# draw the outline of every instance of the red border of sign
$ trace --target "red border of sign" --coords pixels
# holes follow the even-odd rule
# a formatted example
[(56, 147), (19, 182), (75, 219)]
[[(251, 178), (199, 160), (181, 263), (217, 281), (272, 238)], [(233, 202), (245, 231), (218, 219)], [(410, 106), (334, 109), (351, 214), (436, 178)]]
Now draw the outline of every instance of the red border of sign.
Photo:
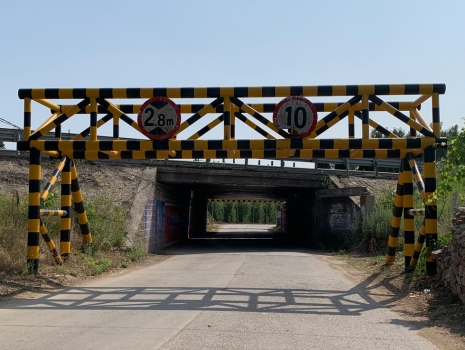
[(276, 127), (279, 128), (279, 126), (277, 122), (277, 115), (279, 110), (283, 104), (289, 101), (294, 100), (299, 100), (307, 104), (310, 108), (312, 110), (313, 118), (312, 124), (307, 132), (303, 134), (295, 134), (290, 136), (293, 138), (302, 138), (306, 137), (311, 134), (314, 130), (316, 126), (318, 119), (317, 111), (316, 108), (312, 102), (305, 98), (300, 96), (291, 96), (284, 99), (277, 104), (273, 112), (273, 122)]
[[(171, 138), (175, 134), (179, 128), (181, 119), (181, 114), (179, 109), (177, 105), (173, 101), (165, 97), (158, 96), (151, 98), (144, 103), (141, 107), (139, 111), (137, 121), (140, 129), (142, 133), (150, 139), (155, 140), (163, 140)], [(163, 101), (171, 105), (174, 109), (176, 113), (177, 117), (176, 123), (172, 131), (165, 135), (161, 136), (157, 136), (152, 134), (144, 127), (141, 119), (143, 110), (147, 107), (147, 105), (155, 101)]]

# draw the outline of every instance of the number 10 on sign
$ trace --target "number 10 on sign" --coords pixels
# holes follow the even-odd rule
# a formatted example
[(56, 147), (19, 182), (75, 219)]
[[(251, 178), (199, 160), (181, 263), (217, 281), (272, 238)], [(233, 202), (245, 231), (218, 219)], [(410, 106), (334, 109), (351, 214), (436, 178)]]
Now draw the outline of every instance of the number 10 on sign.
[(292, 138), (302, 138), (308, 136), (315, 128), (317, 121), (317, 112), (315, 106), (308, 100), (299, 96), (295, 96), (293, 97), (288, 97), (282, 100), (276, 107), (273, 114), (273, 123), (280, 129), (289, 129)]

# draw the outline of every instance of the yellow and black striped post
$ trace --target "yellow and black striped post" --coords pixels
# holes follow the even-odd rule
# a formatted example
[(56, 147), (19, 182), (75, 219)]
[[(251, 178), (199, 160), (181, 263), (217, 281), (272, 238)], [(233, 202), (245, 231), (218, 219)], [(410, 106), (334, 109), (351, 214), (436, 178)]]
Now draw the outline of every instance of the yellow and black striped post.
[(354, 116), (356, 112), (352, 109), (349, 111), (348, 120), (348, 137), (351, 138), (355, 138), (355, 129), (354, 120)]
[(60, 223), (60, 253), (64, 261), (68, 258), (71, 251), (71, 206), (72, 202), (71, 195), (71, 160), (68, 159), (65, 163), (62, 173), (61, 190), (61, 210), (67, 211), (67, 215), (61, 216)]
[(223, 120), (224, 126), (224, 139), (227, 140), (231, 140), (231, 110), (230, 112), (231, 106), (231, 102), (229, 98), (230, 97), (225, 97), (224, 100), (224, 122)]
[(38, 274), (40, 249), (39, 245), (40, 229), (40, 210), (41, 164), (41, 156), (40, 151), (35, 148), (31, 148), (30, 151), (29, 180), (29, 196), (28, 219), (27, 253), (27, 265), (29, 273)]
[(239, 111), (238, 107), (231, 103), (230, 105), (230, 109), (231, 129), (231, 139), (235, 140), (235, 134), (236, 136), (235, 129), (235, 114), (238, 110)]
[(74, 208), (76, 212), (78, 221), (80, 228), (82, 237), (83, 245), (88, 245), (92, 243), (92, 237), (88, 221), (87, 215), (85, 210), (83, 198), (78, 179), (78, 176), (74, 161), (71, 160), (71, 184), (72, 196), (74, 204)]
[(425, 203), (426, 199), (425, 192), (425, 187), (423, 179), (420, 173), (417, 165), (416, 162), (411, 153), (407, 154), (407, 156), (409, 162), (418, 190), (423, 201)]
[(48, 233), (48, 232), (42, 220), (40, 220), (40, 232), (46, 244), (53, 256), (56, 263), (58, 264), (62, 264), (62, 259), (57, 250), (55, 244)]
[(431, 254), (432, 250), (436, 247), (437, 241), (437, 205), (433, 195), (436, 189), (436, 152), (434, 146), (430, 146), (424, 149), (424, 167), (426, 204), (425, 207), (425, 224), (426, 246), (426, 272), (428, 276), (434, 276), (437, 272), (436, 267), (436, 263)]
[(438, 139), (440, 136), (440, 120), (439, 99), (439, 94), (437, 93), (433, 93), (432, 98), (432, 112), (433, 130), (434, 134)]
[(414, 252), (415, 238), (415, 227), (414, 216), (410, 214), (410, 210), (412, 210), (414, 206), (414, 193), (413, 178), (411, 169), (407, 158), (403, 158), (403, 198), (404, 230), (404, 249), (405, 269), (406, 273), (410, 267), (410, 261), (412, 257)]
[(92, 98), (90, 102), (91, 111), (90, 112), (90, 140), (92, 141), (96, 141), (97, 139), (97, 102), (95, 98)]
[(414, 252), (411, 260), (410, 261), (410, 267), (409, 271), (413, 271), (415, 268), (422, 250), (425, 239), (425, 220), (423, 220), (422, 226), (420, 230), (419, 234), (417, 238), (417, 242), (415, 244)]
[[(410, 137), (416, 137), (417, 135), (417, 131), (412, 127), (410, 127)], [(416, 118), (414, 113), (412, 112), (414, 111), (410, 111), (409, 114), (410, 119), (413, 119), (411, 120), (416, 121)]]
[(31, 100), (30, 98), (25, 98), (24, 101), (24, 113), (23, 126), (24, 130), (23, 133), (23, 138), (26, 142), (29, 138), (31, 134), (31, 113), (32, 109)]
[(364, 94), (362, 97), (362, 137), (364, 138), (368, 138), (370, 137), (369, 130), (369, 106), (368, 95)]
[(386, 265), (393, 263), (395, 259), (395, 255), (397, 244), (402, 215), (403, 207), (403, 172), (404, 164), (402, 161), (401, 166), (399, 172), (394, 205), (392, 218), (391, 221), (391, 228), (389, 237), (388, 242), (387, 252), (385, 262)]

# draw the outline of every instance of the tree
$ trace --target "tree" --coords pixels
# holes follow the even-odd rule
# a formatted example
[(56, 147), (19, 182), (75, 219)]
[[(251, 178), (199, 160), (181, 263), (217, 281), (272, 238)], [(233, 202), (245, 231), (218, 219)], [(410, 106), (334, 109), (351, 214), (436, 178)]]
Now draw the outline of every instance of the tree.
[(0, 140), (0, 149), (5, 149), (6, 148), (4, 142)]
[[(452, 186), (456, 183), (465, 180), (465, 129), (463, 126), (454, 139), (448, 141), (447, 153), (446, 157), (442, 158), (438, 168), (439, 179), (436, 193), (436, 197), (444, 195), (453, 190)], [(448, 130), (453, 138), (455, 131), (455, 126), (445, 130)]]

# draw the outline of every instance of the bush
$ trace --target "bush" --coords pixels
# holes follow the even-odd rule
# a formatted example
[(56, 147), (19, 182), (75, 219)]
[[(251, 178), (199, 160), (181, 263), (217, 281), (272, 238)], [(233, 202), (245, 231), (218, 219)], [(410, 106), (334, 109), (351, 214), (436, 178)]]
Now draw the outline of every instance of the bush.
[(107, 251), (111, 249), (122, 249), (125, 245), (125, 232), (127, 219), (128, 209), (126, 206), (116, 206), (111, 199), (105, 196), (102, 196), (97, 198), (86, 206), (86, 210), (92, 235), (94, 248), (96, 250)]

